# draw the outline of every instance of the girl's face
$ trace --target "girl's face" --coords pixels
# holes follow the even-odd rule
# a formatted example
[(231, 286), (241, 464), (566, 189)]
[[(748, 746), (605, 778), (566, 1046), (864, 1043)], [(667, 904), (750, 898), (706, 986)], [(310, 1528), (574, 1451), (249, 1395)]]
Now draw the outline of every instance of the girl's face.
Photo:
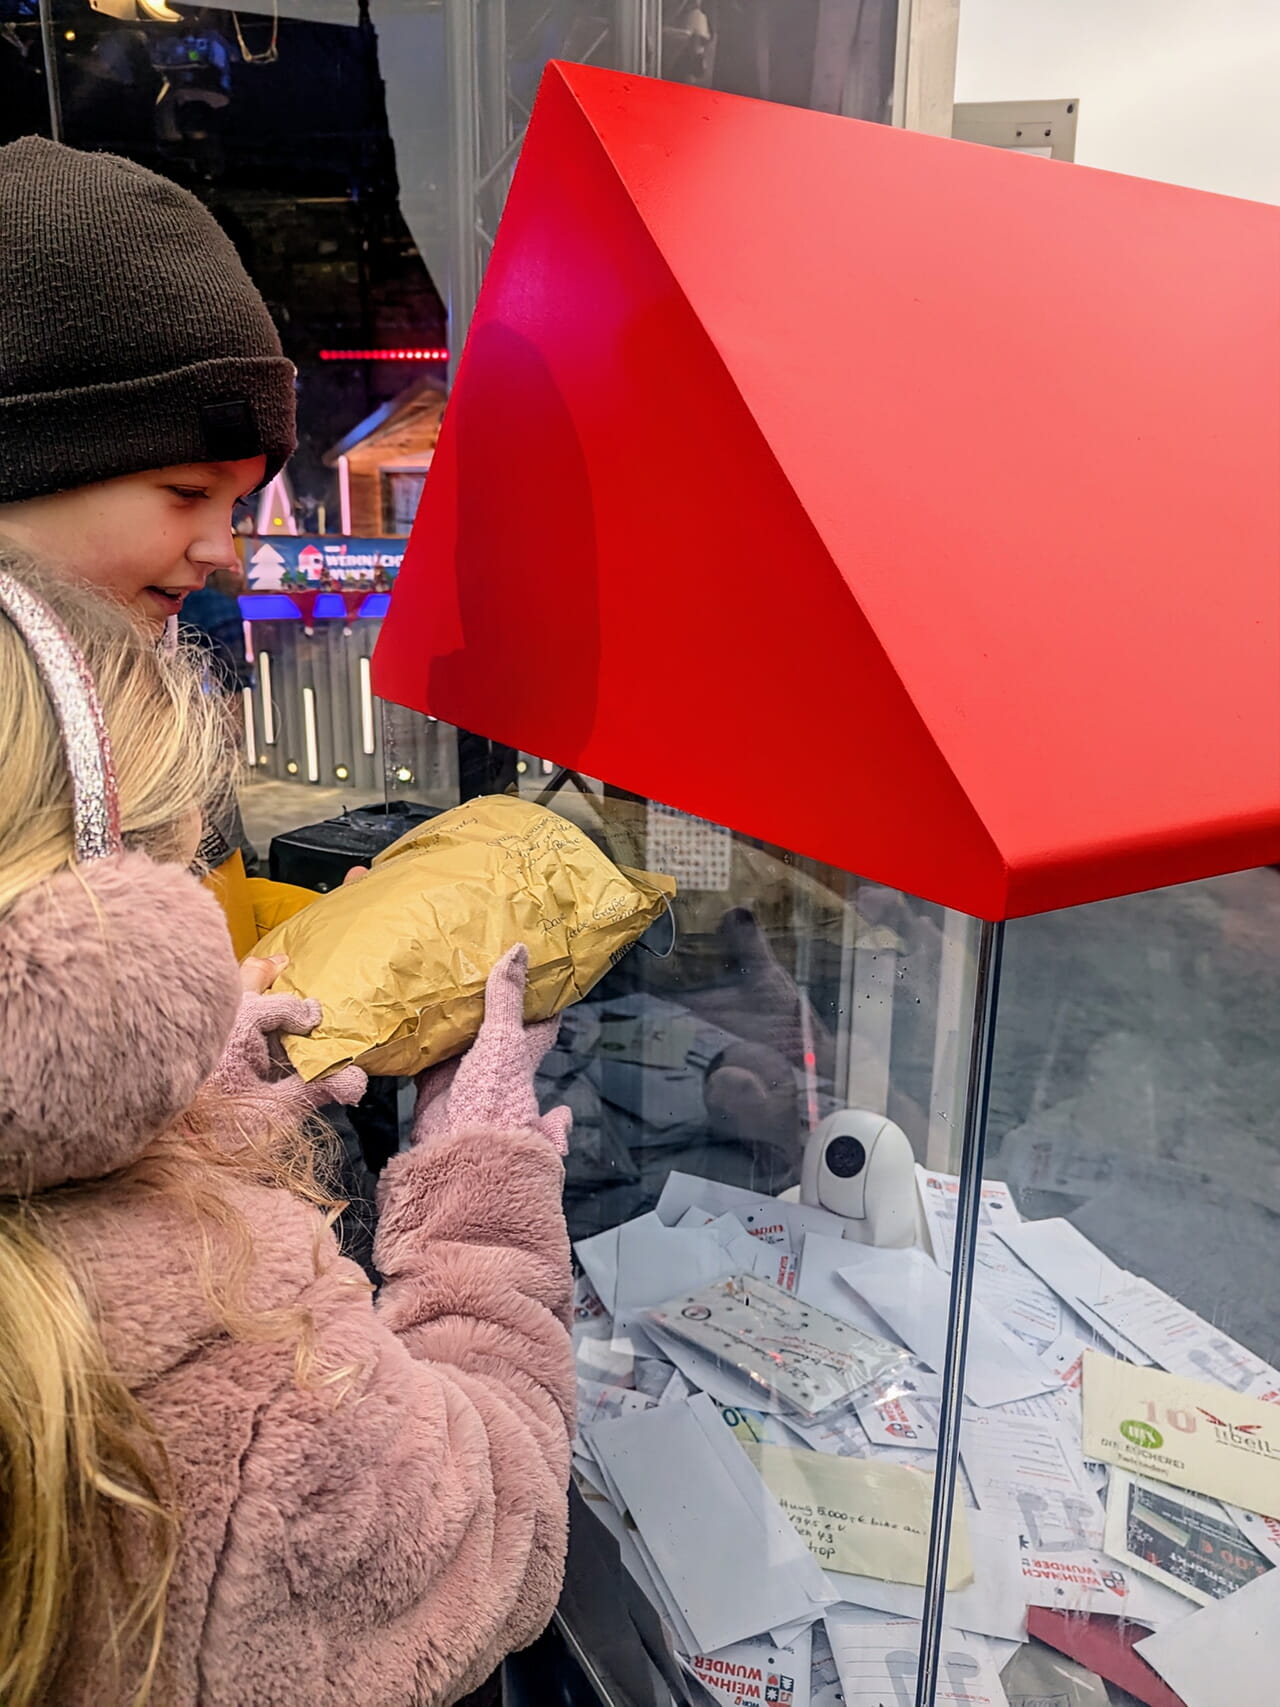
[(210, 572), (237, 564), (231, 523), (234, 504), (262, 483), (265, 473), (265, 457), (244, 460), (183, 465), (131, 474), (69, 491), (0, 506), (0, 531), (24, 548), (115, 596), (148, 628), (159, 634), (168, 618), (178, 614), (186, 594), (203, 587)]

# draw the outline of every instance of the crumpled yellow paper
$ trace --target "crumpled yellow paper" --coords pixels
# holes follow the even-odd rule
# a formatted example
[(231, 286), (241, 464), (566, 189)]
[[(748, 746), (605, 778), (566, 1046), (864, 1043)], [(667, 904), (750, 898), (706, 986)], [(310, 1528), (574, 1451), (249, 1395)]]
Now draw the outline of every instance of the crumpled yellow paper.
[(498, 958), (517, 941), (529, 948), (525, 1021), (545, 1020), (582, 997), (667, 908), (677, 886), (670, 878), (614, 865), (577, 826), (545, 808), (510, 795), (474, 799), (415, 828), (377, 857), (367, 877), (325, 895), (263, 938), (256, 953), (290, 957), (272, 990), (317, 1000), (323, 1019), (311, 1036), (283, 1039), (292, 1066), (308, 1082), (354, 1062), (371, 1074), (408, 1076), (462, 1052), (475, 1037), (482, 1019), (485, 980)]

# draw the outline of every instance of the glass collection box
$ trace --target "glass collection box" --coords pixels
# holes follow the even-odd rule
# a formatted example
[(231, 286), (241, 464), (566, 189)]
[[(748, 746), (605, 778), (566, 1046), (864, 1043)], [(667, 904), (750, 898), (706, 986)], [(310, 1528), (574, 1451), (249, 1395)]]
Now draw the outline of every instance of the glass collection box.
[(373, 670), (378, 693), (519, 751), (519, 786), (577, 821), (618, 861), (674, 875), (673, 931), (652, 933), (565, 1017), (539, 1091), (575, 1115), (564, 1198), (576, 1258), (579, 1418), (563, 1628), (603, 1701), (630, 1707), (757, 1700), (806, 1707), (1263, 1706), (1280, 1671), (1280, 1335), (1274, 1260), (1280, 1199), (1280, 620), (1273, 474), (1280, 405), (1257, 357), (1277, 338), (1255, 268), (1276, 233), (1273, 209), (682, 89), (553, 67), (539, 100)]

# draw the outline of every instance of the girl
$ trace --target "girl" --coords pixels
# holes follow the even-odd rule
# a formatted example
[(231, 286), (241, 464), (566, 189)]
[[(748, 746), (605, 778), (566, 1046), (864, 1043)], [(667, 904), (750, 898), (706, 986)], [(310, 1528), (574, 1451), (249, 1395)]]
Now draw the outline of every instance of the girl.
[(354, 1068), (312, 1088), (274, 1067), (270, 1034), (316, 1024), (315, 1005), (240, 991), (236, 961), (217, 905), (188, 872), (221, 742), (188, 666), (159, 652), (110, 604), (0, 554), (0, 914), (0, 1700), (8, 1707), (286, 1707), (402, 1707), (453, 1702), (544, 1626), (559, 1593), (573, 1388), (567, 1321), (571, 1283), (560, 1199), (566, 1111), (539, 1117), (531, 1083), (551, 1028), (522, 1028), (524, 956), (515, 950), (495, 969), (476, 1046), (423, 1088), (412, 1148), (385, 1170), (376, 1258), (386, 1281), (375, 1305), (363, 1274), (339, 1255), (314, 1175), (306, 1118), (317, 1102), (358, 1098), (364, 1077)]

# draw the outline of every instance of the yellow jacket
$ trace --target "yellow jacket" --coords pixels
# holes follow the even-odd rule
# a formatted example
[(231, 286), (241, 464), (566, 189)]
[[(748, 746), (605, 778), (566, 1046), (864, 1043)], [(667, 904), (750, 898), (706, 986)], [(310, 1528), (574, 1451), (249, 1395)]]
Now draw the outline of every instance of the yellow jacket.
[(217, 897), (224, 910), (237, 957), (241, 959), (254, 953), (260, 939), (276, 926), (317, 899), (316, 893), (301, 887), (247, 876), (239, 849), (205, 878), (205, 884)]

